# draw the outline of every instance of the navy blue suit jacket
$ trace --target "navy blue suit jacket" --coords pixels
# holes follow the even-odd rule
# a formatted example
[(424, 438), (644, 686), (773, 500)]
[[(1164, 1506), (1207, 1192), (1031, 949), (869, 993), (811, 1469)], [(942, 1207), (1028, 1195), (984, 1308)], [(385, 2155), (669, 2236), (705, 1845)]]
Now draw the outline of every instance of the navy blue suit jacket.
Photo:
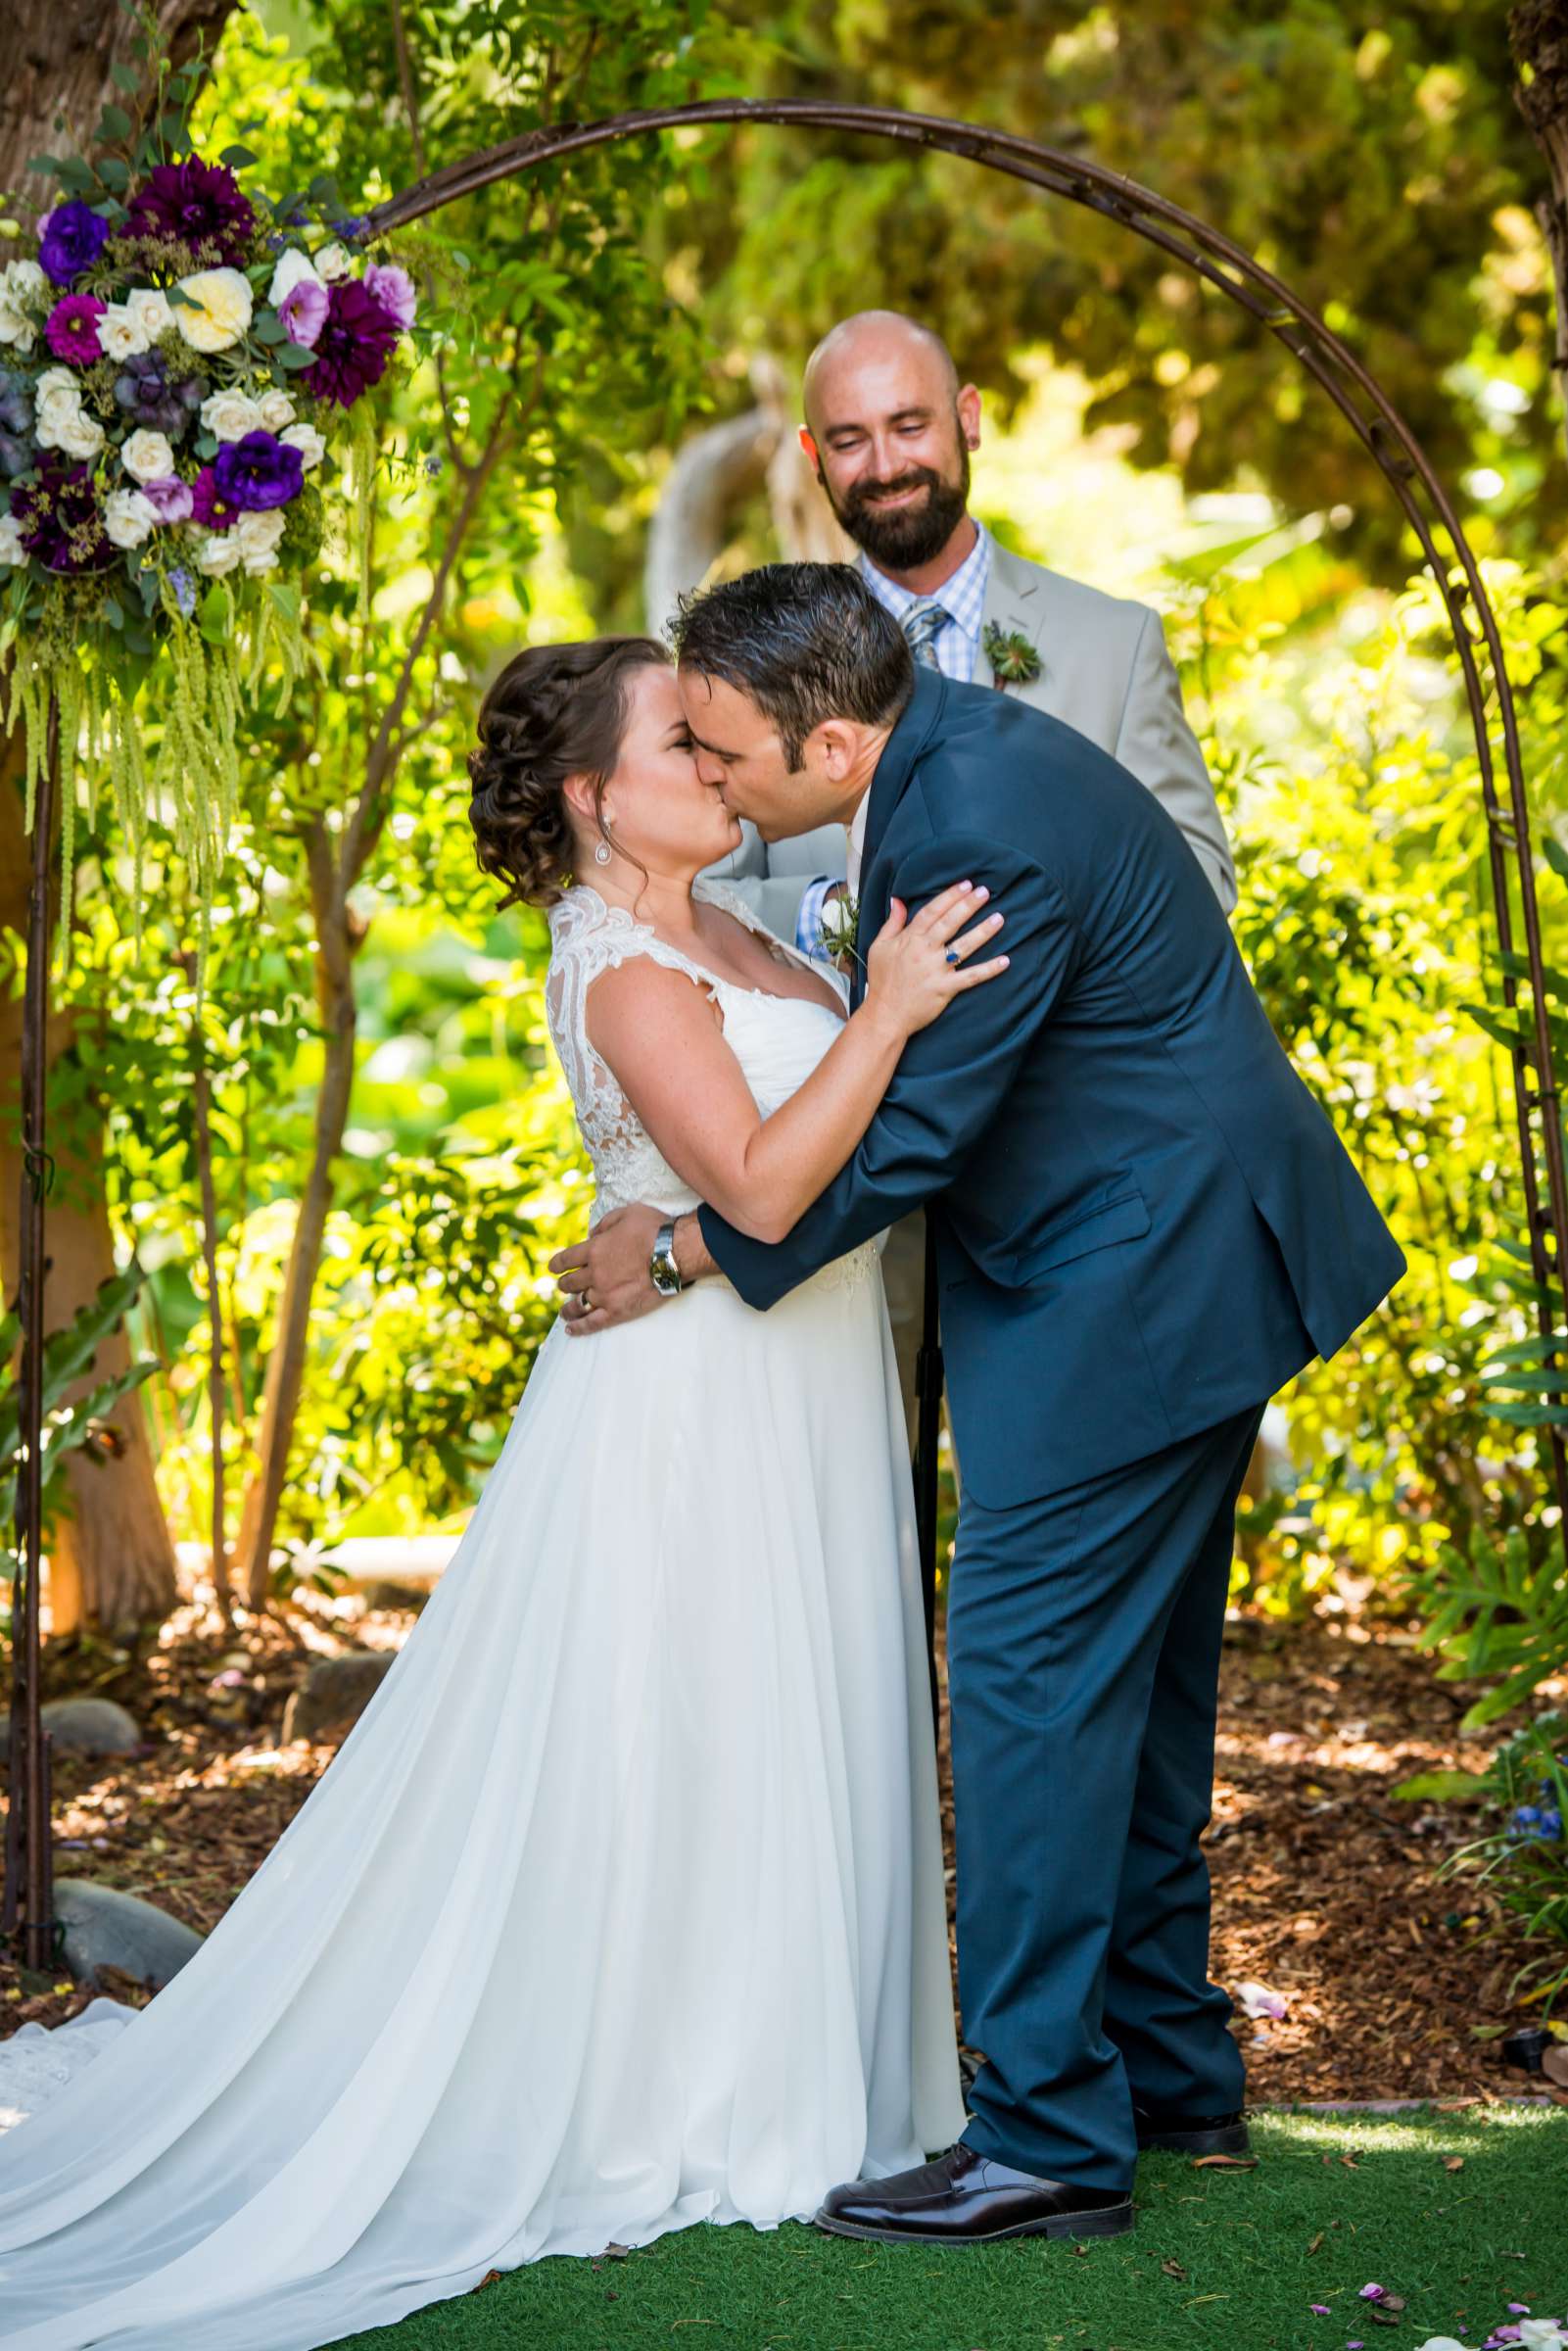
[(765, 1309), (817, 1270), (925, 1202), (936, 1238), (950, 1411), (967, 1487), (983, 1506), (1006, 1507), (1140, 1460), (1269, 1397), (1316, 1355), (1331, 1356), (1385, 1297), (1406, 1263), (1338, 1136), (1276, 1040), (1213, 893), (1188, 844), (1155, 796), (1114, 758), (1056, 718), (991, 689), (949, 681), (924, 665), (876, 769), (868, 815), (858, 936), (874, 939), (895, 893), (912, 909), (964, 877), (989, 885), (1012, 967), (911, 1038), (881, 1106), (852, 1160), (781, 1243), (755, 1242), (705, 1206), (700, 1221), (708, 1250), (747, 1303)]

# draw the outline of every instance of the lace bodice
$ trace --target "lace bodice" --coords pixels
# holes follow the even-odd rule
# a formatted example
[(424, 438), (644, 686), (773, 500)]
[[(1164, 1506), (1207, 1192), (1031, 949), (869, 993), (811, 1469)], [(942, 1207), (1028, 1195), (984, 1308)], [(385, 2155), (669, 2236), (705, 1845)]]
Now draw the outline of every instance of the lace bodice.
[[(546, 1018), (594, 1168), (595, 1190), (591, 1223), (614, 1208), (641, 1201), (678, 1213), (696, 1207), (696, 1196), (667, 1164), (589, 1039), (586, 1023), (587, 995), (594, 978), (638, 954), (684, 973), (716, 998), (728, 1038), (763, 1116), (778, 1108), (807, 1078), (841, 1028), (838, 1016), (823, 1004), (745, 987), (706, 970), (587, 885), (577, 885), (548, 911), (552, 949), (546, 988)], [(777, 955), (824, 975), (845, 996), (847, 984), (829, 966), (811, 962), (778, 940), (735, 889), (709, 878), (694, 884), (694, 895), (725, 910), (766, 940)]]

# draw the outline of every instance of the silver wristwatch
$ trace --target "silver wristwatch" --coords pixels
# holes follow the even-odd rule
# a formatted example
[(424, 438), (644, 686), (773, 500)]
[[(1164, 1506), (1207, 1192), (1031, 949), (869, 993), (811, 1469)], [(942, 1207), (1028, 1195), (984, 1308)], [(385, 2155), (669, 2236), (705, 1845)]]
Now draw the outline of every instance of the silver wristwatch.
[(674, 1255), (675, 1220), (666, 1220), (657, 1232), (650, 1259), (650, 1275), (655, 1288), (663, 1297), (675, 1297), (685, 1286)]

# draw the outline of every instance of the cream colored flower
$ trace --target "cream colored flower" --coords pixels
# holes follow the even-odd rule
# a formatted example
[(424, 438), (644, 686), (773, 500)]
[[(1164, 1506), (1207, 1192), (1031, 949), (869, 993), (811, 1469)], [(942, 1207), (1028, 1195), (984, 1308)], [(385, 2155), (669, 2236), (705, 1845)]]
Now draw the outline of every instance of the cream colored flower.
[(28, 260), (15, 260), (0, 270), (0, 344), (10, 345), (24, 355), (31, 352), (36, 342), (40, 317), (52, 290), (38, 263)]
[(248, 573), (259, 574), (276, 566), (278, 559), (276, 548), (285, 526), (286, 516), (282, 507), (263, 510), (248, 510), (240, 516), (228, 535), (238, 543), (241, 559)]
[(236, 442), (249, 432), (260, 429), (262, 421), (260, 404), (250, 396), (231, 387), (213, 392), (201, 405), (199, 413), (202, 425), (221, 442)]
[(68, 368), (52, 366), (41, 374), (35, 388), (34, 436), (42, 447), (64, 447), (64, 435), (81, 419), (79, 385)]
[(21, 523), (8, 512), (0, 511), (0, 564), (14, 565), (27, 561), (27, 553), (22, 544)]
[(120, 488), (111, 492), (104, 504), (104, 525), (112, 544), (125, 548), (140, 547), (156, 526), (159, 519), (155, 508), (140, 491)]
[(67, 455), (75, 459), (90, 459), (102, 450), (106, 437), (102, 427), (97, 421), (78, 410), (62, 431), (58, 445)]
[(125, 305), (111, 303), (97, 322), (100, 349), (104, 355), (117, 360), (143, 354), (150, 348), (149, 339), (143, 326)]
[(308, 422), (300, 422), (286, 427), (278, 436), (281, 441), (300, 450), (306, 471), (319, 465), (325, 454), (326, 446), (324, 438), (316, 428)]
[(140, 428), (126, 439), (120, 452), (125, 470), (140, 482), (164, 479), (173, 474), (175, 468), (173, 447), (164, 433), (148, 428)]
[(150, 344), (174, 325), (173, 310), (164, 289), (153, 287), (142, 287), (129, 290), (119, 307), (126, 311), (146, 336)]
[(263, 394), (259, 403), (261, 425), (274, 434), (281, 433), (282, 428), (295, 420), (297, 412), (291, 397), (285, 390), (276, 387)]
[(355, 266), (354, 258), (340, 241), (333, 240), (315, 256), (315, 270), (320, 279), (328, 284), (340, 282), (354, 274)]
[(252, 290), (246, 276), (235, 268), (219, 267), (196, 272), (176, 282), (180, 291), (199, 307), (175, 306), (175, 322), (182, 339), (198, 352), (211, 353), (228, 349), (243, 338), (251, 322), (254, 308)]
[(226, 573), (233, 570), (240, 560), (241, 552), (234, 530), (226, 532), (208, 531), (197, 551), (195, 563), (202, 572), (214, 575)]
[(275, 266), (268, 290), (267, 301), (274, 309), (278, 308), (295, 286), (305, 280), (319, 282), (317, 271), (308, 256), (298, 249), (291, 247), (282, 253)]

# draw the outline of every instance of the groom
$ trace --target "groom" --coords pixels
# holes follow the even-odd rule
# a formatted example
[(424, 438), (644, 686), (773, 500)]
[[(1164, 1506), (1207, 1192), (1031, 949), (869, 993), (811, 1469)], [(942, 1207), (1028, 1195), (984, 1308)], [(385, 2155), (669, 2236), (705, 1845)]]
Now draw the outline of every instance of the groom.
[[(855, 1157), (782, 1243), (750, 1241), (707, 1206), (676, 1226), (674, 1261), (682, 1281), (718, 1270), (759, 1310), (922, 1202), (936, 1229), (951, 1413), (966, 1476), (947, 1615), (959, 1896), (959, 1983), (966, 2040), (984, 2053), (963, 2140), (918, 2171), (833, 2189), (818, 2220), (840, 2234), (949, 2243), (1030, 2233), (1080, 2236), (1130, 2228), (1133, 2165), (1144, 2144), (1219, 2152), (1245, 2147), (1244, 2077), (1225, 1993), (1207, 1980), (1210, 1892), (1199, 1837), (1210, 1814), (1217, 1672), (1237, 1494), (1266, 1401), (1315, 1355), (1331, 1356), (1378, 1306), (1405, 1264), (1344, 1148), (1276, 1042), (1209, 882), (1162, 804), (1116, 759), (1047, 713), (915, 664), (898, 626), (847, 565), (765, 566), (689, 600), (676, 627), (681, 694), (704, 775), (770, 840), (833, 818), (847, 826), (862, 955), (898, 898), (911, 911), (955, 880), (988, 885), (1011, 969), (915, 1036)], [(660, 1212), (636, 1208), (605, 1217), (587, 1245), (558, 1259), (573, 1332), (592, 1332), (660, 1303), (650, 1266)]]

